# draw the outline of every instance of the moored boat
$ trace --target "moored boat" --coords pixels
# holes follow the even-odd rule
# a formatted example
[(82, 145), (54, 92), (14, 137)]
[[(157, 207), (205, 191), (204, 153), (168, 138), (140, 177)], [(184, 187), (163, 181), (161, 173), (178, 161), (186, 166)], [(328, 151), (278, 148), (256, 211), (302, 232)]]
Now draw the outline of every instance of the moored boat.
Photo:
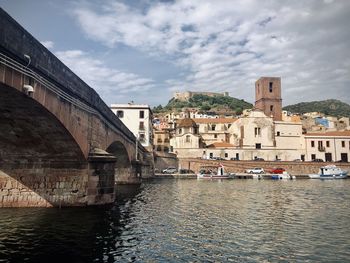
[(285, 179), (290, 180), (296, 179), (296, 176), (293, 176), (287, 173), (282, 173), (284, 174), (275, 174), (271, 176), (271, 179), (276, 180), (281, 180)]
[(225, 173), (224, 168), (225, 167), (221, 164), (218, 166), (205, 166), (201, 167), (199, 172), (197, 175), (197, 179), (232, 179), (234, 175), (229, 173)]
[(318, 174), (311, 174), (310, 173), (309, 178), (314, 179), (343, 179), (347, 178), (348, 171), (344, 171), (342, 170), (338, 167), (334, 165), (329, 165), (321, 167)]

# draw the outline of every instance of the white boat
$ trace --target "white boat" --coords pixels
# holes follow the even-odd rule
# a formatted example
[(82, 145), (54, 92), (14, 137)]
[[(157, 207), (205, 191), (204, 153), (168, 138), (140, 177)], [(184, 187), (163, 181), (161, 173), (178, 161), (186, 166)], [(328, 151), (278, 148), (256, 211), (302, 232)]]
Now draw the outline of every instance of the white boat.
[(348, 171), (344, 171), (334, 165), (328, 165), (320, 168), (320, 170), (318, 174), (311, 174), (310, 173), (309, 178), (314, 179), (343, 179), (347, 178), (347, 175)]
[(252, 174), (252, 178), (254, 179), (258, 179), (259, 180), (263, 179), (263, 175), (259, 174)]
[(232, 179), (234, 175), (234, 174), (225, 173), (224, 168), (224, 167), (222, 164), (218, 166), (205, 166), (201, 167), (199, 172), (197, 175), (197, 179)]
[(282, 179), (292, 180), (296, 179), (296, 176), (293, 176), (285, 172), (281, 174), (275, 174), (271, 176), (271, 179), (276, 180), (284, 180)]

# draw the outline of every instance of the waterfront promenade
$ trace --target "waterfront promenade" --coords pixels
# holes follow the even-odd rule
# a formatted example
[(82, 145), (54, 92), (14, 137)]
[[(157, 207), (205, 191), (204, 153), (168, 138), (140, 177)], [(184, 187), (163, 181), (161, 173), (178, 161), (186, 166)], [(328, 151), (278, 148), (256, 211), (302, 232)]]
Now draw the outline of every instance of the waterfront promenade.
[(179, 160), (179, 167), (183, 169), (187, 169), (192, 170), (197, 174), (201, 166), (210, 165), (217, 166), (223, 164), (226, 172), (233, 173), (244, 173), (246, 169), (257, 167), (261, 167), (266, 171), (275, 167), (282, 167), (290, 174), (297, 177), (303, 175), (318, 173), (319, 168), (326, 165), (336, 165), (343, 170), (350, 171), (350, 163), (336, 163), (332, 162), (328, 163), (324, 162), (299, 162), (269, 161), (244, 161), (210, 160), (195, 158), (183, 158)]

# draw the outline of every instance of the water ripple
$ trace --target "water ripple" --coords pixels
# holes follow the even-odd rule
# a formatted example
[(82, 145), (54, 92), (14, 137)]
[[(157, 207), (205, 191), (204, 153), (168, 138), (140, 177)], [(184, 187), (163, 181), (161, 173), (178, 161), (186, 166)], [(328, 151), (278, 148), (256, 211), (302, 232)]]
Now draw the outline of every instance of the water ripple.
[(219, 182), (188, 180), (161, 180), (144, 183), (139, 189), (118, 190), (119, 195), (115, 205), (111, 208), (31, 209), (0, 209), (0, 262), (39, 262), (60, 261), (83, 262), (305, 262), (346, 262), (350, 256), (350, 231), (348, 225), (350, 221), (350, 180), (331, 181), (325, 182), (315, 180), (275, 181), (237, 180)]

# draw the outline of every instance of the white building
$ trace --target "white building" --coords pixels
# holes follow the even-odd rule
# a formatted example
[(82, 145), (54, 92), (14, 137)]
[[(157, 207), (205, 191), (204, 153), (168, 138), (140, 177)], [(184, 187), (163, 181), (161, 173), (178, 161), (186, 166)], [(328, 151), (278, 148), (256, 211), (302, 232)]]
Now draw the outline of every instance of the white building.
[(350, 153), (350, 131), (332, 131), (334, 132), (314, 133), (309, 133), (305, 134), (306, 156), (306, 161), (311, 161), (315, 159), (321, 159), (324, 161), (339, 161), (348, 162)]
[(139, 140), (143, 146), (149, 150), (152, 150), (153, 146), (153, 135), (152, 122), (153, 114), (149, 105), (143, 104), (134, 104), (131, 103), (127, 104), (112, 104), (110, 108), (119, 118), (127, 127)]

